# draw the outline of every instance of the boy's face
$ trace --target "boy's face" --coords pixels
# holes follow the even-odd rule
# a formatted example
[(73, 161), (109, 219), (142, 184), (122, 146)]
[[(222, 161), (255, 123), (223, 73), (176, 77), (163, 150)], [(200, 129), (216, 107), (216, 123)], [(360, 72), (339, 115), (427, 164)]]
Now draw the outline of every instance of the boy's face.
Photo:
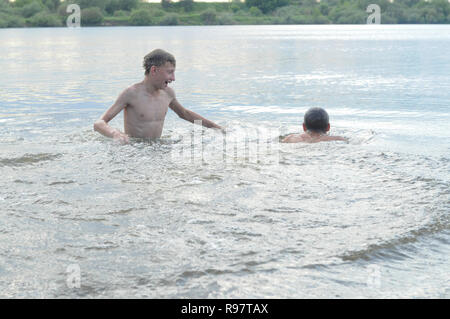
[(159, 88), (163, 89), (167, 87), (170, 82), (175, 81), (175, 67), (171, 62), (167, 62), (163, 65), (158, 67), (154, 66), (152, 68), (151, 73), (155, 83)]

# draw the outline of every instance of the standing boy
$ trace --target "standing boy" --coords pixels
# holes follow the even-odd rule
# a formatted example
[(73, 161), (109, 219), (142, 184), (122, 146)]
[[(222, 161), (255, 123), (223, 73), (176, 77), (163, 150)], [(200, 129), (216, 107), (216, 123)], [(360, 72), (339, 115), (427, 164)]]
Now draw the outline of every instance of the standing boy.
[[(201, 120), (204, 127), (222, 129), (220, 126), (183, 107), (176, 99), (174, 90), (167, 85), (175, 80), (175, 72), (176, 62), (173, 55), (161, 49), (156, 49), (145, 56), (143, 65), (145, 70), (145, 77), (143, 81), (135, 84), (124, 90), (119, 96), (115, 102), (94, 124), (94, 130), (105, 136), (110, 137), (123, 143), (129, 143), (129, 137), (156, 139), (161, 137), (165, 118), (169, 107), (181, 118), (190, 122), (194, 123), (195, 120)], [(122, 110), (124, 110), (124, 133), (117, 129), (111, 127), (107, 124)]]

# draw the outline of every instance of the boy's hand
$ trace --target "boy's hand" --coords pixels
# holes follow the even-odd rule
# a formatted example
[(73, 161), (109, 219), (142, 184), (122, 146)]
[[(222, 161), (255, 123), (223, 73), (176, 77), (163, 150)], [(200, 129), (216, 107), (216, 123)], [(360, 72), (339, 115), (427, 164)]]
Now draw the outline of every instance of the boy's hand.
[(216, 124), (215, 125), (213, 128), (218, 130), (222, 132), (220, 133), (226, 133), (226, 129), (223, 127)]
[(115, 131), (113, 134), (113, 137), (114, 141), (117, 141), (122, 144), (127, 144), (129, 143), (129, 139), (128, 135), (124, 134), (119, 131)]

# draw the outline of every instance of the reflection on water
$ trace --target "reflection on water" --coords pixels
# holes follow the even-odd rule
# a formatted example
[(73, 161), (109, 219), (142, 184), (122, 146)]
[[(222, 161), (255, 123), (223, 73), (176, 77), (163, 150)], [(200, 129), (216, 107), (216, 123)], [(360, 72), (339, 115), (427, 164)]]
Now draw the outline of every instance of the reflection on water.
[[(1, 181), (0, 268), (2, 297), (130, 297), (171, 298), (414, 297), (449, 297), (448, 289), (441, 283), (448, 269), (450, 181), (448, 81), (444, 66), (448, 64), (449, 37), (448, 26), (342, 26), (250, 26), (246, 27), (114, 28), (114, 33), (109, 28), (1, 30), (0, 63), (4, 75), (0, 80), (0, 165)], [(141, 60), (154, 47), (163, 47), (177, 56), (176, 98), (185, 106), (226, 127), (226, 135), (186, 123), (169, 112), (161, 140), (132, 139), (129, 145), (120, 145), (92, 131), (92, 124), (126, 86), (142, 79)], [(301, 131), (302, 114), (311, 106), (325, 107), (331, 116), (331, 134), (349, 137), (349, 143), (279, 144), (280, 137)], [(74, 269), (79, 269), (80, 288), (68, 285), (73, 282)], [(114, 127), (123, 128), (122, 115), (111, 121)]]

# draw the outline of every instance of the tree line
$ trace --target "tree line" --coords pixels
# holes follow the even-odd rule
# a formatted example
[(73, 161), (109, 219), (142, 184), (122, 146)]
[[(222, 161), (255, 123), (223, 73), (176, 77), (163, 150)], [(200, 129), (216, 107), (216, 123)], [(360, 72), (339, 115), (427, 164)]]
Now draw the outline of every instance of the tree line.
[(178, 2), (163, 0), (159, 3), (148, 3), (137, 0), (19, 0), (12, 2), (5, 0), (0, 0), (0, 28), (17, 27), (64, 27), (69, 14), (66, 7), (71, 4), (78, 4), (81, 10), (81, 26), (121, 26), (184, 25), (222, 25), (245, 24), (366, 24), (369, 13), (365, 12), (370, 3), (376, 3), (380, 8), (381, 24), (445, 24), (450, 23), (450, 4), (448, 0), (395, 0), (391, 2), (387, 0), (320, 0), (253, 0), (247, 0), (243, 2), (236, 0), (226, 3), (212, 3), (196, 2), (192, 0), (182, 0)]

